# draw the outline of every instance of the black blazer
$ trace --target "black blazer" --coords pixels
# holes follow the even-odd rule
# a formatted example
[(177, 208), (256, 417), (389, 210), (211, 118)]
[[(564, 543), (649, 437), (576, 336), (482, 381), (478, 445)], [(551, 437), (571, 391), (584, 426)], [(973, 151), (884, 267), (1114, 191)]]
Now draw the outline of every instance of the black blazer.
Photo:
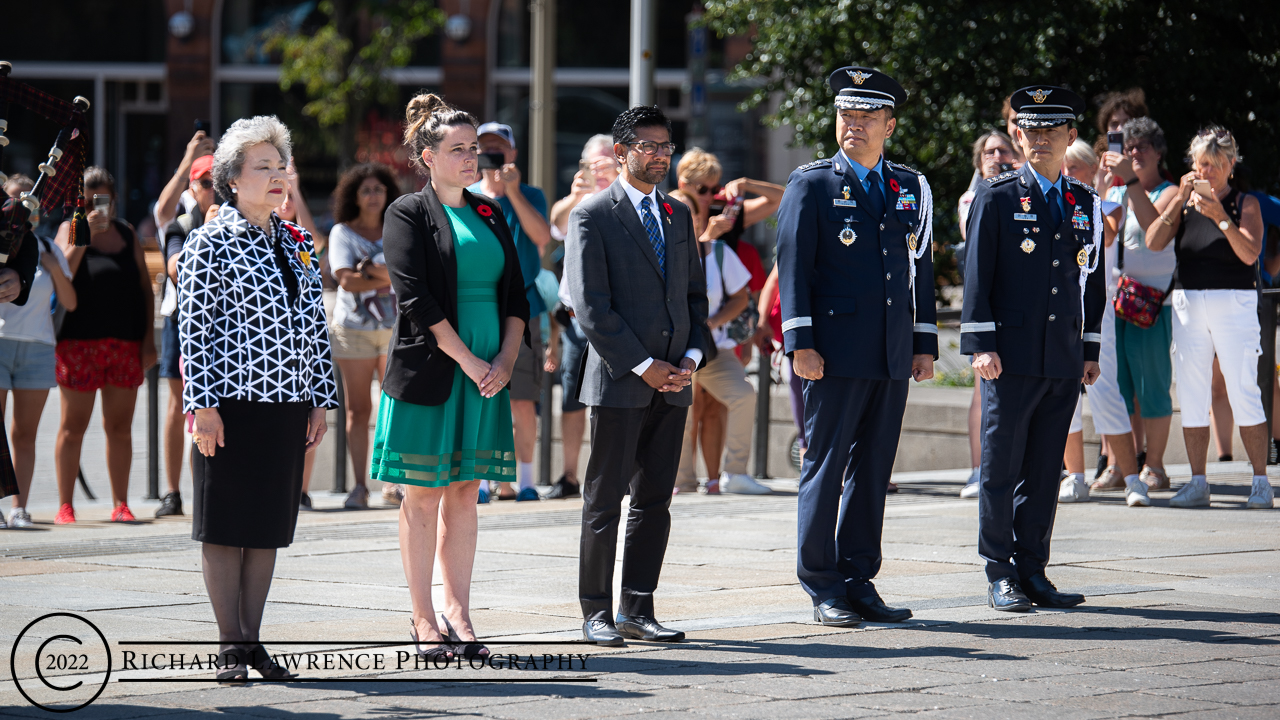
[[(388, 207), (384, 219), (383, 249), (393, 289), (397, 297), (399, 311), (392, 333), (382, 391), (394, 399), (428, 406), (444, 404), (450, 397), (456, 362), (439, 348), (430, 327), (446, 319), (456, 331), (458, 327), (457, 298), (458, 270), (448, 216), (429, 182), (419, 193), (401, 196)], [(490, 199), (463, 190), (463, 199), (483, 217), (503, 247), (505, 263), (497, 291), (500, 333), (505, 333), (505, 318), (517, 317), (526, 323), (524, 339), (527, 344), (530, 308), (514, 242), (499, 205)]]

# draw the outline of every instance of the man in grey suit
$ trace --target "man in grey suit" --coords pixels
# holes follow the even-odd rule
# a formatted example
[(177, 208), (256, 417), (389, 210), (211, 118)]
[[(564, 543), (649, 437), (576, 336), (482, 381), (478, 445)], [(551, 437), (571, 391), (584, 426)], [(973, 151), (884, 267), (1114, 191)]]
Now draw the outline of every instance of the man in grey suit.
[[(704, 276), (690, 214), (682, 203), (671, 200), (654, 187), (668, 175), (674, 144), (670, 142), (670, 122), (657, 107), (636, 106), (619, 115), (613, 127), (614, 152), (622, 164), (620, 176), (606, 191), (594, 194), (574, 208), (569, 220), (564, 269), (574, 312), (589, 342), (580, 383), (579, 400), (590, 407), (592, 451), (584, 479), (579, 591), (586, 639), (602, 645), (622, 645), (623, 637), (679, 643), (685, 634), (662, 627), (654, 617), (653, 595), (658, 582), (670, 528), (670, 508), (686, 415), (692, 401), (691, 378), (711, 346), (706, 326), (708, 307)], [(621, 500), (629, 492), (631, 497), (623, 556), (621, 592), (616, 624), (612, 616), (612, 583)]]

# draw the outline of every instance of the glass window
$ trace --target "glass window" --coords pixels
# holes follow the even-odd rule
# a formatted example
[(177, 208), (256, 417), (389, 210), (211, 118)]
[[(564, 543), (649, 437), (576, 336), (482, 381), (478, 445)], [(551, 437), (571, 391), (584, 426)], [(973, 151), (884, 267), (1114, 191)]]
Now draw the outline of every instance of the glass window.
[(3, 58), (17, 65), (23, 60), (70, 62), (164, 62), (167, 37), (167, 17), (163, 0), (131, 0), (127, 2), (70, 2), (66, 0), (55, 0), (51, 2), (4, 2), (1, 25), (4, 29)]
[[(279, 53), (267, 53), (263, 46), (269, 34), (279, 30), (307, 32), (316, 30), (329, 20), (324, 14), (317, 12), (318, 3), (313, 0), (226, 0), (223, 8), (221, 58), (222, 64), (277, 64), (280, 60)], [(408, 64), (412, 66), (439, 66), (441, 54), (440, 35), (436, 34), (416, 42)]]
[(222, 64), (277, 64), (280, 60), (278, 53), (268, 53), (263, 46), (273, 31), (301, 31), (318, 28), (325, 20), (324, 16), (315, 12), (318, 3), (314, 0), (225, 0), (222, 17), (221, 60)]
[[(603, 2), (596, 0), (557, 0), (557, 65), (563, 67), (627, 67), (629, 60), (629, 45), (630, 3), (625, 1)], [(529, 63), (530, 20), (527, 0), (501, 0), (496, 58), (498, 67), (527, 67)], [(686, 63), (686, 17), (693, 8), (693, 0), (658, 0), (657, 18), (658, 32), (657, 65), (664, 68), (684, 67)]]

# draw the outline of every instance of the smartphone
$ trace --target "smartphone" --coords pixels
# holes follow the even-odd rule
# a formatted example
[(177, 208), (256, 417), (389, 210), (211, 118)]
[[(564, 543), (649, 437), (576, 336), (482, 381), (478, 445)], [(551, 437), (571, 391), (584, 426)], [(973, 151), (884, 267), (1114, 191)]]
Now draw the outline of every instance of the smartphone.
[(743, 203), (741, 196), (729, 200), (721, 214), (731, 220), (736, 220)]
[(209, 120), (205, 119), (197, 119), (194, 123), (194, 128), (195, 132), (203, 131), (207, 136), (211, 136), (211, 124)]
[(93, 206), (94, 210), (105, 214), (109, 212), (111, 200), (110, 194), (95, 194), (93, 197)]
[(1107, 135), (1108, 151), (1122, 154), (1124, 150), (1124, 139), (1123, 132), (1108, 132)]
[(1213, 195), (1213, 191), (1209, 182), (1205, 180), (1195, 180), (1193, 184), (1193, 191), (1207, 198), (1212, 197)]
[(478, 168), (482, 170), (494, 170), (502, 168), (505, 163), (505, 157), (503, 153), (480, 153), (478, 161)]

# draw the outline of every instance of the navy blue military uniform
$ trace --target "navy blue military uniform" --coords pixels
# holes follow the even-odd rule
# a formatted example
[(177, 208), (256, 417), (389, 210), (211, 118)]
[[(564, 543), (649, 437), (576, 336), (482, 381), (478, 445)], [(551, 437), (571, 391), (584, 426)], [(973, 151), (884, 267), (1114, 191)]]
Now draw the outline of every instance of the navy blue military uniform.
[(1003, 371), (997, 379), (982, 381), (982, 449), (980, 479), (979, 549), (990, 582), (1008, 578), (1022, 583), (1043, 573), (1048, 561), (1063, 455), (1086, 361), (1098, 361), (1105, 296), (1103, 272), (1089, 272), (1097, 265), (1101, 233), (1100, 201), (1093, 189), (1062, 174), (1057, 190), (1058, 209), (1051, 207), (1030, 162), (1020, 170), (1007, 172), (979, 183), (968, 219), (961, 348), (963, 354), (998, 352)]
[(798, 506), (798, 577), (816, 606), (833, 598), (860, 598), (876, 592), (871, 582), (881, 566), (881, 535), (886, 491), (894, 462), (915, 354), (938, 355), (929, 215), (931, 201), (924, 177), (907, 167), (882, 161), (883, 176), (874, 186), (884, 196), (873, 202), (844, 153), (808, 164), (792, 172), (778, 212), (777, 252), (784, 351), (815, 349), (824, 361), (823, 379), (804, 382), (806, 452), (801, 473)]

